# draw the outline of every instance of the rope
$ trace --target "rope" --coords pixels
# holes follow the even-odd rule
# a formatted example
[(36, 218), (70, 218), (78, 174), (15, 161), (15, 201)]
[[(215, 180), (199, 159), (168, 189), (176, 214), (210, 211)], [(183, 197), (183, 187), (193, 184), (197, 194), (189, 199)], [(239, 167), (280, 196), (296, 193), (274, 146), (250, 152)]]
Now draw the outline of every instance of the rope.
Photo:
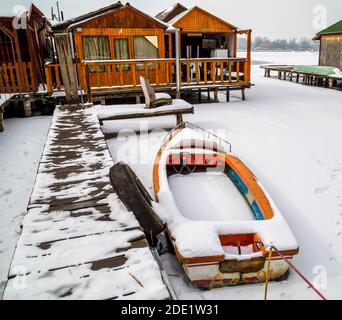
[(271, 246), (278, 255), (294, 270), (309, 286), (322, 300), (327, 300), (325, 296), (317, 289), (315, 287), (297, 268), (289, 261), (285, 258), (283, 254), (282, 254), (273, 246)]
[(266, 302), (267, 298), (268, 288), (269, 280), (270, 276), (271, 264), (272, 253), (273, 247), (271, 246), (268, 256), (268, 266), (266, 276), (265, 290), (264, 295), (264, 299)]

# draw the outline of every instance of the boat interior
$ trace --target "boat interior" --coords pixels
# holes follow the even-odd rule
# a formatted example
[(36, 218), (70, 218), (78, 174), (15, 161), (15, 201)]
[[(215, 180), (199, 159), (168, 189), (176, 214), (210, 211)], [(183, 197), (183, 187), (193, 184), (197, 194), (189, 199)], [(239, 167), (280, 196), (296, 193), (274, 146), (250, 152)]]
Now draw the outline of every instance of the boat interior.
[[(217, 153), (211, 154), (199, 154), (183, 151), (179, 153), (170, 155), (167, 164), (167, 175), (170, 188), (178, 208), (182, 215), (188, 219), (200, 221), (234, 221), (265, 220), (266, 215), (251, 191), (242, 178), (232, 167), (227, 160), (229, 156)], [(261, 199), (263, 194), (259, 194)], [(254, 184), (258, 184), (255, 180)]]

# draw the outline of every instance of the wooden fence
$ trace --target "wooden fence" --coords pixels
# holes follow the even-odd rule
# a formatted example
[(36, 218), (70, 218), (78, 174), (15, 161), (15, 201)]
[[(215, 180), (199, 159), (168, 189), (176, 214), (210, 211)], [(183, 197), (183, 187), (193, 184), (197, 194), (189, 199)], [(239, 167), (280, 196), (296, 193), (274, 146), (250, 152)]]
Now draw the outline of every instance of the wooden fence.
[[(140, 83), (139, 76), (143, 76), (149, 79), (151, 85), (159, 87), (176, 87), (176, 59), (143, 59), (141, 60), (114, 60), (92, 61), (84, 61), (80, 64), (74, 66), (77, 68), (79, 79), (79, 88), (88, 91), (102, 91), (135, 90), (140, 88)], [(179, 82), (182, 89), (189, 87), (229, 86), (249, 84), (250, 80), (250, 60), (243, 58), (208, 58), (206, 59), (180, 59), (180, 67)], [(62, 91), (63, 87), (58, 64), (48, 64), (45, 68), (48, 92), (50, 94), (54, 91)]]
[(38, 88), (37, 82), (33, 72), (32, 63), (30, 62), (23, 62), (21, 63), (14, 63), (0, 64), (0, 93), (16, 93), (37, 92)]

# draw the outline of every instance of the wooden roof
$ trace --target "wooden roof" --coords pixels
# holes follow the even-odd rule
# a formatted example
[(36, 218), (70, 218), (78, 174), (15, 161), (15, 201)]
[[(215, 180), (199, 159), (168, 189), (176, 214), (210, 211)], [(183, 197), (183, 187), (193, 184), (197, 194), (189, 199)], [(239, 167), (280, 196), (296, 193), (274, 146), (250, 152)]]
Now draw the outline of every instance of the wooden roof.
[(181, 13), (188, 10), (186, 7), (179, 3), (176, 3), (176, 4), (169, 8), (164, 10), (156, 15), (156, 18), (162, 21), (167, 22), (168, 22)]
[(199, 7), (196, 6), (183, 12), (171, 19), (168, 23), (174, 27), (180, 29), (184, 32), (203, 33), (208, 33), (231, 32), (235, 31), (239, 28), (223, 20)]
[(115, 4), (98, 10), (62, 23), (53, 27), (54, 31), (62, 30), (68, 28), (84, 27), (85, 28), (159, 28), (166, 29), (168, 25), (142, 12), (136, 8), (128, 4), (124, 6), (119, 1)]
[(90, 12), (80, 16), (64, 21), (55, 25), (52, 29), (55, 31), (63, 30), (67, 28), (73, 24), (80, 23), (87, 20), (98, 16), (102, 14), (107, 13), (120, 8), (124, 6), (122, 4), (119, 0), (118, 2), (102, 8), (95, 11)]

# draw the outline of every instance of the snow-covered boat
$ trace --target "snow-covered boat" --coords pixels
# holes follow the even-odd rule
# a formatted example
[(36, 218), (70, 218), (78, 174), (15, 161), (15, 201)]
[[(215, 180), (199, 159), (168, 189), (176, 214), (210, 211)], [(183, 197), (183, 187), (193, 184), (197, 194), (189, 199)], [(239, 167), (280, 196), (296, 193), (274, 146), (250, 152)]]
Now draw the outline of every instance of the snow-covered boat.
[[(156, 157), (153, 169), (153, 180), (157, 201), (155, 209), (167, 225), (167, 230), (178, 258), (190, 280), (199, 287), (206, 288), (260, 282), (265, 282), (267, 270), (270, 280), (282, 279), (288, 274), (288, 264), (283, 258), (290, 260), (300, 251), (294, 236), (282, 215), (263, 186), (243, 162), (233, 155), (229, 144), (204, 130), (189, 124), (183, 124), (172, 131), (164, 141)], [(271, 256), (270, 269), (268, 269), (268, 260)], [(269, 254), (271, 247), (276, 249)]]

